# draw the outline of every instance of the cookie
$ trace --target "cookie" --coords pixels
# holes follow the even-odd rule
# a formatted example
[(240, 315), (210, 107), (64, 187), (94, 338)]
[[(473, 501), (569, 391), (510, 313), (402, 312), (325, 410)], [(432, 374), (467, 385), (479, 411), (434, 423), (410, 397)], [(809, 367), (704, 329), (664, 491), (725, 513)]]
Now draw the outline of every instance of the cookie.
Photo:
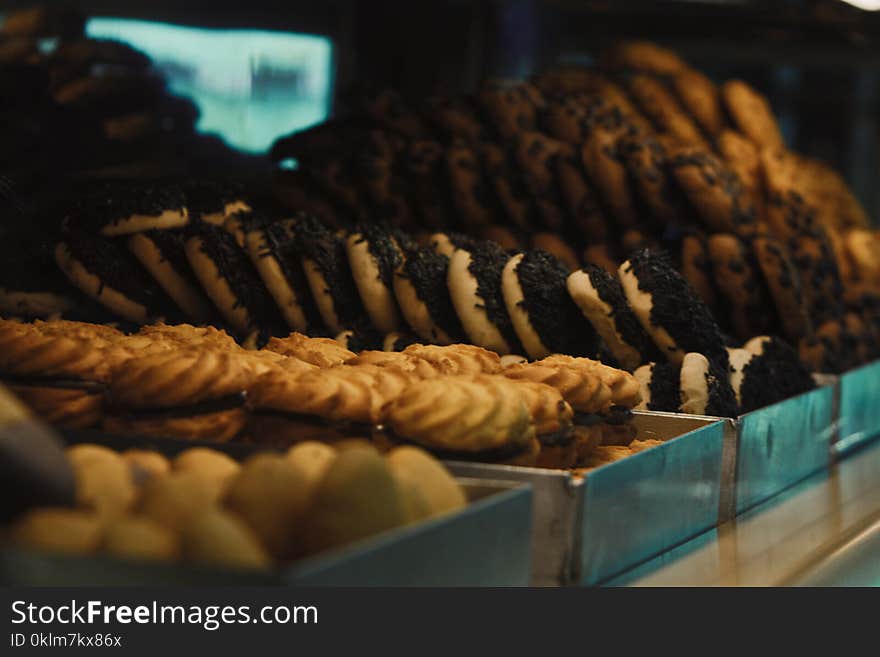
[(246, 194), (242, 186), (230, 180), (203, 179), (183, 182), (182, 187), (187, 209), (192, 219), (215, 225), (222, 226), (229, 217), (238, 212), (247, 212), (252, 210)]
[(725, 304), (729, 311), (730, 322), (734, 334), (742, 340), (758, 334), (766, 333), (773, 328), (775, 320), (774, 314), (765, 312), (770, 303), (769, 295), (760, 272), (749, 249), (736, 236), (727, 234), (716, 234), (708, 237), (708, 250), (716, 284), (724, 298)]
[(181, 310), (187, 318), (197, 322), (208, 322), (214, 315), (213, 307), (202, 291), (185, 255), (185, 233), (177, 231), (148, 231), (131, 235), (128, 240), (128, 248), (143, 266)]
[(353, 277), (368, 317), (377, 330), (384, 333), (396, 330), (400, 324), (400, 315), (393, 289), (393, 279), (395, 271), (400, 267), (404, 259), (403, 253), (392, 233), (379, 224), (368, 224), (358, 229), (347, 237), (345, 246)]
[(558, 185), (565, 208), (568, 212), (569, 225), (586, 243), (601, 243), (607, 240), (609, 231), (608, 222), (601, 208), (597, 194), (588, 180), (577, 157), (571, 154), (567, 154), (556, 159), (556, 173)]
[[(815, 387), (815, 383), (805, 363), (801, 361), (797, 351), (781, 339), (768, 336), (758, 336), (745, 344), (742, 350), (752, 354), (751, 359), (731, 357), (731, 362), (742, 362), (739, 392), (742, 413), (746, 413), (811, 390)], [(732, 354), (741, 350), (731, 350)]]
[(685, 112), (672, 92), (664, 86), (660, 80), (645, 74), (635, 74), (630, 77), (627, 84), (627, 88), (639, 108), (651, 121), (659, 133), (667, 134), (684, 144), (704, 144), (704, 139), (695, 121)]
[(784, 243), (767, 236), (760, 236), (753, 239), (752, 246), (757, 264), (760, 269), (777, 312), (784, 337), (795, 343), (812, 331), (812, 325), (805, 303), (799, 274), (789, 252)]
[(659, 225), (666, 225), (680, 220), (683, 214), (683, 201), (681, 193), (667, 171), (668, 152), (660, 141), (650, 136), (632, 135), (621, 139), (618, 150), (631, 179), (633, 188), (642, 204), (656, 220)]
[(537, 89), (528, 83), (499, 80), (492, 80), (483, 84), (477, 93), (477, 100), (491, 122), (492, 126), (503, 139), (511, 139), (521, 132), (533, 130), (537, 127), (538, 110), (544, 103)]
[(697, 294), (710, 309), (718, 309), (718, 292), (716, 288), (711, 261), (705, 237), (701, 235), (687, 235), (682, 239), (681, 262), (681, 274)]
[(633, 375), (639, 383), (642, 400), (635, 408), (639, 410), (662, 411), (668, 413), (677, 413), (681, 405), (681, 382), (680, 377), (681, 367), (669, 363), (662, 362), (658, 363), (649, 363), (638, 368)]
[(359, 182), (366, 191), (367, 196), (372, 205), (371, 215), (374, 220), (392, 226), (406, 226), (412, 222), (412, 212), (407, 190), (406, 180), (399, 170), (400, 165), (391, 154), (386, 156), (367, 154), (358, 157)]
[(594, 184), (606, 215), (617, 221), (619, 225), (626, 227), (634, 225), (638, 220), (638, 214), (634, 204), (630, 181), (619, 150), (619, 136), (624, 130), (621, 116), (619, 120), (612, 122), (609, 126), (598, 124), (592, 126), (588, 138), (583, 144), (581, 151), (582, 163), (590, 181)]
[(446, 155), (447, 171), (454, 206), (461, 217), (461, 223), (470, 226), (481, 226), (493, 223), (493, 219), (498, 215), (497, 202), (493, 195), (490, 183), (484, 173), (479, 159), (473, 148), (461, 140), (457, 140), (448, 147)]
[(495, 143), (485, 143), (479, 147), (485, 169), (504, 214), (510, 224), (521, 230), (528, 231), (539, 225), (542, 221), (535, 203), (529, 191), (524, 173), (516, 164), (514, 154)]
[(138, 185), (126, 183), (103, 183), (88, 191), (75, 201), (65, 221), (69, 229), (97, 232), (105, 236), (116, 236), (152, 230), (159, 230), (184, 227), (190, 220), (182, 190), (172, 185)]
[(711, 137), (720, 133), (724, 125), (725, 119), (718, 88), (707, 76), (693, 69), (686, 69), (675, 74), (668, 80), (680, 104), (696, 121), (703, 133)]
[(324, 324), (331, 332), (336, 333), (355, 326), (364, 318), (365, 312), (355, 284), (346, 251), (344, 239), (313, 217), (300, 215), (297, 219), (294, 229), (294, 244), (300, 256), (306, 279)]
[(784, 146), (782, 135), (767, 99), (746, 83), (740, 80), (729, 80), (721, 86), (721, 96), (723, 105), (735, 128), (760, 147), (780, 148)]
[(569, 294), (582, 313), (587, 318), (621, 367), (631, 371), (643, 363), (661, 357), (659, 351), (645, 331), (629, 306), (619, 281), (605, 270), (595, 265), (588, 264), (584, 268), (569, 275), (566, 283)]
[(566, 240), (556, 233), (546, 232), (540, 232), (532, 234), (531, 245), (532, 249), (544, 251), (551, 254), (566, 266), (570, 270), (577, 269), (581, 264), (576, 252), (572, 248)]
[(755, 205), (759, 214), (762, 206), (763, 197), (762, 166), (760, 152), (753, 142), (734, 130), (724, 129), (716, 137), (717, 150), (724, 162), (737, 176)]
[(479, 113), (471, 98), (463, 96), (454, 96), (443, 95), (431, 97), (426, 101), (425, 114), (448, 138), (453, 139), (460, 138), (470, 142), (479, 142), (484, 140), (487, 132), (486, 128), (480, 119)]
[(403, 317), (413, 332), (425, 341), (438, 344), (449, 344), (462, 340), (465, 334), (454, 308), (447, 283), (449, 258), (430, 248), (425, 247), (406, 253), (403, 264), (398, 267), (393, 280), (395, 296)]
[(134, 323), (146, 323), (149, 318), (167, 315), (171, 304), (162, 290), (130, 255), (115, 243), (102, 237), (93, 237), (78, 233), (70, 233), (56, 246), (55, 255), (56, 263), (73, 285), (117, 316)]
[(615, 69), (645, 71), (658, 74), (669, 75), (681, 72), (688, 68), (686, 63), (674, 52), (655, 43), (647, 41), (624, 41), (603, 52), (600, 57), (600, 64), (604, 67)]
[(233, 236), (221, 228), (204, 223), (185, 242), (186, 257), (204, 291), (232, 328), (242, 336), (256, 330), (280, 331), (283, 323), (276, 307), (246, 253), (240, 249)]
[(585, 319), (571, 299), (566, 288), (566, 281), (570, 270), (548, 252), (535, 250), (515, 255), (508, 260), (502, 273), (501, 287), (507, 311), (521, 343), (530, 357), (536, 359), (544, 358), (552, 353), (559, 353), (577, 356), (595, 356), (598, 345), (598, 339), (590, 323)]
[(549, 138), (538, 132), (524, 131), (518, 134), (515, 150), (518, 164), (523, 172), (526, 185), (530, 192), (544, 226), (553, 230), (561, 230), (565, 221), (562, 198), (555, 173), (555, 163), (558, 158), (572, 155), (571, 148), (566, 144)]
[(245, 249), (252, 264), (282, 315), (287, 325), (293, 330), (302, 331), (318, 329), (322, 326), (322, 320), (311, 295), (294, 241), (295, 221), (285, 220), (248, 231), (245, 236)]
[(720, 417), (736, 417), (738, 408), (735, 395), (729, 381), (729, 373), (727, 368), (711, 362), (702, 354), (691, 352), (684, 356), (680, 372), (681, 402), (680, 409), (682, 413)]
[(420, 225), (428, 229), (441, 229), (453, 224), (454, 212), (450, 195), (446, 168), (445, 149), (439, 142), (428, 140), (419, 140), (411, 143), (404, 156), (403, 166), (410, 185), (413, 210), (420, 221)]
[(498, 246), (490, 242), (479, 242), (468, 250), (457, 249), (450, 259), (447, 279), (450, 296), (457, 315), (471, 343), (502, 354), (523, 352), (505, 305), (502, 290), (502, 272), (509, 256)]
[[(616, 276), (619, 263), (618, 259), (614, 255), (611, 249), (605, 244), (595, 244), (585, 248), (583, 255), (583, 262), (600, 267), (613, 276)], [(573, 270), (578, 267), (572, 267)]]
[(475, 239), (461, 233), (453, 232), (441, 232), (431, 234), (428, 239), (429, 245), (437, 254), (445, 256), (448, 258), (452, 256), (455, 251), (460, 248), (467, 249), (471, 248), (477, 241)]
[(734, 233), (742, 237), (753, 233), (755, 228), (755, 210), (738, 176), (728, 168), (713, 154), (699, 147), (688, 146), (678, 148), (671, 153), (669, 164), (672, 174), (701, 221), (712, 231)]
[(665, 254), (646, 250), (635, 253), (619, 267), (618, 272), (627, 301), (644, 328), (671, 363), (680, 364), (686, 353), (692, 351), (700, 353), (721, 366), (726, 367), (727, 357), (720, 331), (709, 310), (683, 278), (674, 268)]

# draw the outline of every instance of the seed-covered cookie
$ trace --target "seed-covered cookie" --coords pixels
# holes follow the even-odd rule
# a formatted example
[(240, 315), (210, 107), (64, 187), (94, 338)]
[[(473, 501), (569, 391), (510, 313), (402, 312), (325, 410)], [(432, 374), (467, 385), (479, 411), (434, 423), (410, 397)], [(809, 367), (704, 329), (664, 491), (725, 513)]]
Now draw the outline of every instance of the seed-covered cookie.
[(734, 126), (742, 133), (760, 147), (770, 147), (775, 148), (784, 146), (782, 135), (769, 103), (766, 98), (746, 83), (740, 80), (729, 80), (721, 86), (721, 95), (723, 104)]

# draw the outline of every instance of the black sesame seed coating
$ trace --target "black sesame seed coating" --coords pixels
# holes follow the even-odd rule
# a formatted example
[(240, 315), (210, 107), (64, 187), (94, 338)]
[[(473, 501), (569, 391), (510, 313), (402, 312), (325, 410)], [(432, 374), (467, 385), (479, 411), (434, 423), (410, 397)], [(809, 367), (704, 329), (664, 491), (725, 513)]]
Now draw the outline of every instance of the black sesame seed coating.
[(589, 263), (581, 269), (589, 276), (591, 283), (596, 290), (600, 299), (612, 308), (611, 317), (619, 334), (624, 342), (638, 351), (641, 357), (641, 362), (661, 361), (663, 357), (658, 347), (648, 335), (628, 304), (620, 281), (601, 267)]
[(267, 251), (259, 253), (259, 257), (270, 256), (275, 258), (287, 283), (293, 290), (305, 317), (309, 329), (321, 328), (322, 324), (320, 314), (312, 296), (303, 270), (299, 253), (296, 248), (293, 232), (286, 223), (277, 222), (266, 225), (263, 229), (263, 243)]
[(759, 356), (754, 356), (744, 368), (740, 394), (742, 407), (741, 412), (746, 413), (811, 390), (815, 387), (815, 383), (794, 349), (782, 340), (775, 337), (764, 343), (763, 353)]
[(170, 230), (164, 231), (152, 230), (144, 233), (145, 237), (151, 240), (160, 253), (162, 261), (167, 262), (177, 274), (198, 287), (198, 285), (185, 254), (185, 242), (188, 233), (184, 230)]
[(392, 232), (380, 224), (376, 223), (370, 223), (356, 227), (355, 233), (361, 233), (358, 243), (366, 241), (368, 250), (378, 266), (380, 279), (387, 289), (392, 289), (394, 272), (404, 259)]
[(706, 415), (718, 417), (736, 417), (738, 408), (735, 394), (729, 380), (728, 370), (712, 361), (709, 361), (709, 369), (706, 374), (708, 393), (708, 399), (706, 407)]
[(312, 261), (327, 283), (327, 290), (332, 298), (335, 313), (342, 326), (352, 327), (366, 315), (355, 285), (346, 253), (343, 239), (313, 216), (302, 214), (297, 217), (297, 222), (294, 233), (294, 243), (301, 256)]
[(649, 410), (669, 412), (678, 412), (681, 405), (680, 378), (680, 367), (664, 362), (656, 362), (651, 369), (651, 379), (649, 384), (650, 400), (648, 406)]
[(525, 253), (515, 270), (516, 275), (523, 294), (522, 306), (526, 311), (529, 322), (544, 344), (551, 352), (579, 356), (595, 357), (598, 347), (598, 338), (593, 327), (583, 315), (568, 293), (566, 283), (569, 272), (567, 267), (551, 254), (541, 250), (533, 250)]
[(383, 343), (383, 335), (377, 331), (374, 327), (365, 323), (361, 323), (361, 325), (352, 329), (352, 331), (347, 340), (346, 348), (355, 353), (365, 350), (381, 350)]
[(116, 241), (97, 236), (85, 235), (78, 231), (65, 236), (64, 240), (68, 247), (73, 258), (80, 262), (87, 271), (100, 279), (102, 288), (106, 285), (145, 307), (149, 315), (159, 315), (172, 307), (171, 302), (136, 259)]
[(227, 180), (195, 180), (182, 183), (182, 188), (185, 198), (186, 205), (192, 218), (196, 219), (205, 214), (212, 214), (224, 211), (226, 204), (239, 200), (246, 200), (243, 186), (233, 181)]
[(244, 307), (254, 324), (253, 329), (264, 329), (279, 335), (285, 335), (284, 323), (276, 307), (249, 258), (239, 247), (233, 235), (220, 227), (204, 224), (192, 229), (201, 239), (201, 250), (216, 266), (220, 276), (227, 282), (236, 300), (236, 307)]
[(522, 353), (523, 349), (506, 309), (502, 292), (502, 271), (510, 255), (496, 243), (488, 241), (478, 241), (469, 250), (471, 261), (467, 269), (477, 282), (477, 294), (482, 301), (481, 306), (484, 310), (489, 320), (499, 331), (513, 353)]
[(392, 351), (397, 352), (401, 352), (409, 346), (413, 344), (420, 344), (421, 341), (416, 335), (408, 334), (401, 334), (394, 342), (392, 346)]
[(65, 222), (68, 228), (96, 232), (107, 226), (115, 224), (134, 215), (156, 216), (167, 210), (183, 210), (185, 206), (185, 198), (181, 188), (162, 182), (150, 185), (121, 182), (108, 182), (93, 187), (72, 203), (72, 208)]
[(449, 259), (430, 248), (426, 247), (407, 252), (402, 272), (412, 285), (419, 300), (424, 303), (433, 322), (454, 341), (464, 340), (464, 331), (451, 300), (447, 282)]
[(729, 365), (729, 360), (719, 328), (708, 308), (674, 267), (665, 253), (642, 249), (632, 254), (628, 261), (638, 281), (638, 289), (652, 295), (652, 305), (650, 319), (651, 323), (666, 330), (679, 348), (687, 352), (697, 352), (726, 369)]

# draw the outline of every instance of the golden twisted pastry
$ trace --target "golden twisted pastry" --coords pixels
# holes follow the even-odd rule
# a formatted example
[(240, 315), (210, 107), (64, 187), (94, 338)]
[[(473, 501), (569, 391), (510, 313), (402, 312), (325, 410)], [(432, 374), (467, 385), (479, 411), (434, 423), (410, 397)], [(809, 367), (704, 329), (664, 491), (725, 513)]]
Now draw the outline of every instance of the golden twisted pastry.
[(198, 327), (188, 324), (169, 325), (162, 323), (142, 326), (137, 335), (153, 338), (156, 342), (164, 342), (182, 347), (191, 346), (207, 346), (219, 349), (227, 349), (233, 351), (239, 351), (240, 347), (232, 337), (224, 330), (209, 326)]
[(564, 399), (558, 389), (546, 384), (522, 379), (514, 379), (498, 376), (483, 376), (474, 379), (489, 385), (506, 385), (511, 394), (518, 395), (525, 405), (528, 411), (538, 436), (562, 431), (572, 426), (573, 422), (573, 409)]
[(312, 338), (293, 331), (287, 338), (271, 338), (264, 349), (270, 351), (276, 352), (286, 356), (291, 356), (323, 368), (340, 365), (357, 355), (346, 349), (333, 339), (325, 338)]
[(93, 340), (96, 346), (104, 346), (112, 344), (124, 337), (124, 333), (114, 327), (106, 325), (60, 319), (47, 321), (36, 319), (32, 325), (33, 329), (41, 334), (79, 339)]
[(211, 350), (181, 349), (132, 358), (114, 369), (109, 388), (110, 398), (115, 405), (132, 408), (157, 408), (183, 406), (235, 394), (246, 390), (252, 382), (253, 376), (250, 370), (232, 355)]
[(611, 367), (600, 362), (586, 358), (555, 354), (535, 363), (541, 365), (558, 365), (579, 368), (586, 372), (591, 372), (600, 378), (611, 390), (613, 403), (620, 406), (633, 407), (641, 401), (641, 395), (639, 383), (632, 374), (623, 370)]
[(358, 356), (346, 362), (346, 365), (356, 366), (369, 365), (381, 367), (400, 371), (418, 379), (436, 378), (442, 375), (439, 369), (425, 359), (400, 352), (391, 352), (366, 350), (360, 352)]
[(398, 437), (413, 441), (430, 449), (478, 453), (502, 448), (525, 449), (534, 437), (534, 429), (527, 409), (519, 395), (511, 394), (508, 386), (476, 380), (466, 376), (452, 376), (418, 381), (409, 385), (387, 408), (385, 414), (387, 425)]
[(516, 380), (523, 380), (546, 384), (557, 389), (575, 411), (586, 413), (598, 413), (607, 412), (613, 404), (611, 389), (594, 373), (573, 367), (558, 365), (541, 365), (534, 363), (524, 363), (507, 366), (502, 373), (505, 377)]
[(0, 329), (0, 371), (15, 375), (72, 378), (93, 381), (107, 381), (110, 366), (102, 349), (94, 347), (89, 341), (39, 333), (25, 325), (17, 325), (13, 323), (5, 323)]
[(407, 347), (402, 353), (409, 356), (420, 358), (430, 363), (438, 369), (441, 373), (449, 375), (460, 375), (495, 374), (502, 370), (500, 356), (496, 353), (474, 345), (457, 344), (445, 346), (414, 344)]

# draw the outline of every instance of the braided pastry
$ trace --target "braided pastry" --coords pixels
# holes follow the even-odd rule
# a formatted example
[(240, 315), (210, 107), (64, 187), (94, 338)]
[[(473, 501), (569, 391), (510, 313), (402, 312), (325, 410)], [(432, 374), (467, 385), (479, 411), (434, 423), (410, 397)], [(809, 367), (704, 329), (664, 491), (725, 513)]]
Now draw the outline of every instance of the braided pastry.
[(285, 338), (272, 337), (266, 346), (265, 350), (276, 352), (286, 356), (292, 356), (323, 368), (339, 365), (356, 356), (354, 353), (343, 347), (333, 339), (325, 338), (311, 338), (300, 333), (294, 332)]
[(534, 429), (527, 409), (519, 395), (510, 394), (508, 386), (487, 384), (469, 377), (450, 377), (418, 381), (408, 386), (389, 406), (385, 414), (388, 427), (400, 438), (410, 440), (431, 449), (459, 454), (463, 452), (476, 457), (491, 455), (496, 457), (503, 452), (509, 455), (527, 449), (534, 438)]
[(462, 344), (444, 346), (415, 344), (407, 347), (402, 353), (409, 356), (420, 358), (434, 365), (441, 373), (450, 375), (477, 374), (495, 374), (502, 370), (499, 354), (477, 346)]
[(369, 365), (392, 369), (404, 372), (412, 377), (419, 379), (436, 378), (443, 374), (429, 361), (422, 358), (400, 352), (391, 352), (372, 350), (366, 350), (359, 353), (357, 357), (349, 360), (344, 364), (354, 366)]
[(239, 360), (230, 354), (208, 350), (195, 350), (187, 349), (147, 355), (133, 358), (114, 370), (109, 389), (110, 397), (115, 405), (130, 408), (162, 408), (183, 406), (237, 394), (247, 389), (252, 378), (251, 371)]
[(0, 327), (0, 372), (22, 376), (37, 376), (71, 378), (92, 381), (106, 381), (109, 373), (109, 366), (101, 349), (93, 347), (88, 341), (51, 335), (44, 335), (14, 323), (8, 323)]

